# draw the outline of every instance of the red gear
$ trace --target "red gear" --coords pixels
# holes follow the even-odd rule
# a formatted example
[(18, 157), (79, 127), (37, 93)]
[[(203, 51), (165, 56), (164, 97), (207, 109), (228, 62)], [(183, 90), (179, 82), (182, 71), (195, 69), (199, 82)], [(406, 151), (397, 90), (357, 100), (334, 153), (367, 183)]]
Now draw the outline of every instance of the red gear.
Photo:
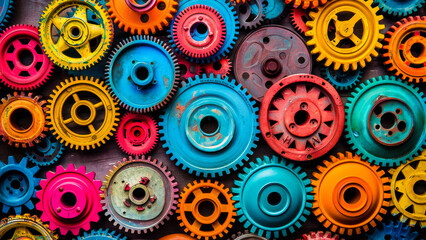
[[(333, 234), (329, 232), (325, 232), (319, 231), (317, 232), (311, 232), (308, 234), (304, 234), (303, 236), (303, 240), (339, 240), (340, 238), (337, 234), (331, 235)], [(300, 240), (302, 239), (297, 239)], [(345, 239), (340, 239), (343, 240)]]
[(203, 66), (204, 69), (206, 74), (208, 75), (212, 74), (216, 76), (220, 74), (222, 78), (224, 78), (230, 73), (231, 69), (231, 64), (232, 64), (229, 58), (225, 57), (226, 58), (221, 58), (220, 60), (207, 64)]
[(290, 15), (290, 19), (293, 26), (296, 30), (303, 34), (309, 30), (309, 28), (306, 24), (307, 21), (311, 19), (309, 16), (309, 13), (307, 9), (297, 8), (293, 8)]
[(185, 79), (192, 78), (193, 78), (197, 75), (201, 75), (201, 71), (202, 69), (201, 65), (194, 62), (191, 62), (183, 57), (181, 55), (177, 54), (177, 57), (180, 68), (181, 77)]

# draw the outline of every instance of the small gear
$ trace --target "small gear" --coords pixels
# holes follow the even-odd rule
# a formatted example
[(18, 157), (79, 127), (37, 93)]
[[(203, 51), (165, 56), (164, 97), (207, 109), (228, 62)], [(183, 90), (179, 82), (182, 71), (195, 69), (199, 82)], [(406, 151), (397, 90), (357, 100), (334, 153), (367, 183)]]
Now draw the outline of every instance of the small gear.
[(106, 86), (97, 79), (86, 77), (72, 78), (66, 80), (56, 87), (50, 96), (47, 117), (50, 125), (50, 129), (60, 142), (71, 148), (87, 150), (101, 146), (101, 144), (105, 144), (106, 140), (109, 140), (116, 128), (119, 115), (119, 109), (116, 102), (112, 99)]
[(87, 231), (90, 229), (90, 222), (96, 222), (100, 219), (98, 213), (102, 210), (100, 194), (101, 181), (95, 180), (95, 172), (90, 172), (86, 173), (86, 169), (83, 165), (77, 169), (73, 164), (69, 164), (66, 170), (61, 166), (56, 166), (56, 173), (49, 171), (46, 175), (46, 179), (40, 181), (41, 190), (35, 194), (39, 198), (40, 202), (36, 204), (36, 209), (43, 212), (40, 219), (45, 222), (49, 222), (50, 228), (54, 230), (59, 228), (61, 235), (66, 235), (69, 231), (74, 235), (78, 235), (81, 228)]
[[(258, 27), (262, 24), (266, 17), (264, 12), (266, 7), (263, 0), (249, 0), (249, 1), (242, 3), (238, 4), (235, 6), (239, 20), (241, 28), (244, 29), (250, 30)], [(256, 10), (256, 14), (253, 13), (252, 6), (256, 6), (257, 12)]]
[(267, 239), (285, 237), (290, 233), (294, 232), (295, 228), (299, 228), (309, 215), (313, 199), (311, 183), (306, 173), (292, 163), (286, 161), (275, 156), (271, 158), (264, 156), (264, 159), (258, 158), (256, 163), (250, 161), (250, 168), (244, 168), (244, 173), (239, 175), (239, 179), (234, 182), (237, 187), (232, 189), (236, 203), (235, 205), (240, 222), (253, 233), (257, 233), (261, 236), (265, 236)]
[(321, 76), (332, 84), (336, 89), (341, 91), (346, 90), (348, 90), (352, 88), (362, 79), (363, 75), (363, 71), (359, 67), (356, 71), (350, 70), (346, 72), (345, 72), (340, 69), (338, 70), (334, 70), (333, 68), (329, 67), (322, 67), (320, 68)]
[[(338, 239), (343, 240), (345, 239), (340, 239), (340, 237), (336, 234), (333, 235), (333, 234), (329, 232), (325, 232), (325, 233), (321, 231), (317, 231), (319, 232), (311, 232), (308, 234), (304, 234), (303, 237), (303, 240), (340, 240)], [(302, 239), (298, 239), (298, 240), (302, 240)]]
[[(267, 240), (266, 238), (258, 236), (258, 235), (250, 233), (249, 232), (247, 229), (244, 233), (240, 232), (236, 233), (238, 234), (233, 234), (232, 237), (233, 240)], [(227, 240), (232, 240), (230, 239), (229, 239)]]
[(400, 17), (414, 14), (416, 12), (421, 9), (424, 5), (426, 1), (424, 0), (407, 0), (403, 1), (395, 0), (374, 0), (375, 3), (377, 3), (381, 10), (385, 13), (392, 16), (396, 16)]
[(368, 162), (362, 161), (360, 157), (349, 152), (344, 153), (338, 153), (338, 157), (330, 156), (330, 161), (324, 160), (323, 164), (317, 167), (318, 172), (313, 173), (314, 180), (312, 180), (314, 196), (313, 212), (321, 223), (327, 228), (330, 228), (332, 232), (337, 232), (342, 235), (361, 234), (362, 228), (366, 233), (370, 227), (374, 228), (387, 212), (384, 207), (389, 207), (390, 193), (389, 178), (383, 176), (386, 173), (377, 166), (371, 165)]
[(1, 220), (0, 225), (0, 239), (19, 240), (57, 240), (59, 235), (55, 235), (53, 231), (50, 230), (48, 225), (43, 223), (36, 215), (32, 216), (29, 214), (23, 214), (25, 215), (10, 216)]
[(383, 223), (383, 228), (376, 228), (373, 233), (368, 235), (368, 240), (398, 240), (402, 239), (407, 240), (415, 240), (419, 235), (417, 232), (413, 231), (411, 227), (407, 225), (405, 225), (401, 222), (397, 222), (393, 223), (391, 222), (387, 224)]
[[(104, 57), (112, 42), (113, 38), (113, 27), (111, 19), (105, 9), (95, 0), (83, 0), (79, 1), (69, 0), (53, 0), (46, 8), (43, 12), (39, 21), (40, 42), (45, 52), (52, 62), (62, 68), (69, 70), (82, 70), (91, 67), (98, 62)], [(74, 8), (71, 15), (67, 13)]]
[(292, 10), (290, 16), (290, 20), (294, 28), (299, 32), (304, 35), (309, 29), (309, 28), (306, 24), (307, 22), (312, 20), (309, 16), (309, 10), (298, 8), (292, 8)]
[(48, 131), (45, 138), (41, 139), (39, 143), (37, 143), (31, 148), (26, 150), (25, 154), (28, 159), (33, 163), (38, 166), (49, 166), (57, 162), (62, 155), (65, 148), (63, 144), (59, 141)]
[(179, 69), (181, 74), (181, 78), (184, 80), (189, 78), (193, 78), (197, 75), (199, 75), (202, 73), (202, 69), (201, 65), (194, 62), (190, 62), (190, 61), (186, 59), (182, 56), (178, 54), (177, 53), (177, 58), (179, 66)]
[(386, 38), (384, 40), (384, 47), (385, 52), (383, 56), (385, 60), (385, 65), (389, 67), (387, 71), (394, 72), (394, 75), (410, 82), (426, 82), (426, 16), (417, 16), (415, 17), (410, 17), (403, 19), (390, 28), (386, 34)]
[[(183, 189), (176, 212), (178, 221), (180, 222), (180, 226), (185, 228), (184, 232), (189, 232), (192, 237), (202, 238), (206, 240), (212, 239), (223, 238), (224, 234), (227, 234), (235, 221), (236, 212), (233, 205), (232, 194), (230, 193), (228, 188), (216, 181), (215, 182), (200, 180), (199, 182), (195, 181), (189, 184)], [(204, 228), (203, 225), (208, 225), (210, 228)], [(204, 212), (206, 209), (210, 211), (209, 213)]]
[(133, 155), (144, 155), (152, 150), (156, 144), (158, 140), (158, 127), (157, 122), (151, 116), (140, 114), (128, 113), (121, 118), (117, 131), (116, 136), (118, 145), (126, 154)]
[(40, 96), (33, 97), (32, 92), (27, 95), (23, 92), (20, 93), (14, 92), (13, 96), (8, 94), (6, 98), (1, 99), (0, 108), (0, 135), (5, 142), (16, 147), (21, 147), (25, 148), (34, 146), (34, 143), (40, 142), (40, 139), (46, 136), (44, 132), (49, 129), (45, 126), (45, 116), (46, 106), (45, 108), (46, 100), (40, 100)]
[(24, 156), (19, 163), (17, 163), (14, 156), (8, 156), (8, 164), (0, 163), (0, 202), (3, 206), (2, 211), (6, 215), (12, 207), (16, 215), (20, 215), (22, 212), (22, 206), (26, 207), (30, 210), (34, 209), (33, 201), (30, 199), (35, 198), (36, 190), (35, 188), (39, 186), (40, 179), (35, 177), (35, 174), (39, 171), (39, 167), (28, 168), (27, 165), (28, 159)]
[(106, 68), (106, 79), (114, 97), (121, 102), (119, 104), (128, 110), (138, 112), (150, 112), (164, 107), (170, 100), (176, 91), (178, 80), (180, 78), (178, 61), (175, 55), (168, 45), (154, 37), (148, 36), (133, 36), (119, 43), (109, 59)]
[(207, 75), (211, 75), (212, 73), (215, 77), (220, 75), (223, 80), (226, 76), (228, 76), (231, 70), (232, 66), (231, 67), (232, 64), (229, 58), (226, 57), (214, 62), (207, 64), (202, 67), (206, 74)]
[(4, 29), (5, 27), (5, 26), (11, 18), (14, 10), (15, 8), (15, 2), (12, 0), (0, 0), (0, 6), (2, 6), (2, 8), (0, 8), (0, 30)]
[(189, 236), (185, 234), (172, 234), (168, 235), (157, 240), (196, 240), (196, 239)]
[(120, 230), (124, 228), (126, 232), (131, 231), (131, 233), (151, 232), (163, 225), (165, 220), (168, 220), (176, 208), (179, 190), (175, 178), (167, 168), (163, 163), (149, 157), (142, 156), (141, 158), (137, 157), (134, 160), (131, 156), (128, 160), (124, 158), (122, 162), (118, 162), (108, 174), (103, 184), (102, 191), (102, 199), (103, 209), (106, 210), (105, 216), (109, 216), (109, 221), (114, 221), (115, 227), (118, 223)]
[(6, 29), (0, 36), (0, 56), (2, 56), (0, 63), (0, 79), (2, 83), (11, 88), (18, 90), (30, 90), (41, 86), (51, 76), (53, 68), (53, 64), (44, 53), (39, 42), (38, 28), (30, 25), (15, 25)]
[(89, 232), (85, 232), (83, 236), (81, 236), (77, 237), (77, 240), (127, 240), (127, 238), (125, 237), (121, 237), (121, 234), (116, 234), (115, 231), (111, 231), (108, 229), (100, 229), (98, 230), (93, 230)]
[[(238, 4), (242, 3), (246, 3), (246, 0), (230, 0), (232, 2), (234, 2)], [(247, 1), (251, 1), (249, 0), (247, 0)]]
[(263, 5), (261, 9), (257, 4), (253, 2), (251, 3), (250, 4), (252, 14), (256, 15), (257, 16), (262, 11), (265, 15), (265, 20), (268, 22), (276, 22), (278, 21), (285, 16), (285, 5), (286, 7), (284, 0), (264, 0), (262, 3)]
[(319, 4), (323, 5), (326, 4), (327, 0), (285, 0), (285, 3), (288, 4), (292, 3), (293, 1), (293, 8), (298, 8), (300, 5), (303, 9), (312, 8), (316, 8), (320, 5)]

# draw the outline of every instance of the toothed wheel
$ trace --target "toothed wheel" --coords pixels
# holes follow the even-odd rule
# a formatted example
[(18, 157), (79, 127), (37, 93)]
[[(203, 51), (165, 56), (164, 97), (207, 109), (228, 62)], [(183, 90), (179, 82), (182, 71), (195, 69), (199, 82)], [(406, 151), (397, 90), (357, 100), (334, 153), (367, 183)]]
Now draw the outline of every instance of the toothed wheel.
[[(266, 240), (268, 239), (259, 236), (255, 234), (249, 233), (249, 232), (247, 229), (244, 233), (240, 232), (237, 233), (239, 234), (233, 234), (232, 237), (233, 240)], [(227, 240), (231, 240), (231, 238), (230, 238)]]
[(407, 0), (403, 1), (395, 0), (374, 0), (375, 3), (377, 3), (381, 10), (385, 13), (392, 16), (399, 16), (397, 17), (405, 16), (413, 14), (419, 10), (423, 7), (426, 1), (424, 0)]
[(293, 3), (293, 7), (295, 8), (302, 7), (303, 9), (312, 8), (316, 8), (320, 5), (319, 4), (323, 5), (328, 1), (326, 0), (285, 0), (285, 3), (288, 4)]
[(285, 0), (265, 0), (261, 3), (263, 3), (262, 9), (259, 8), (258, 4), (254, 3), (250, 3), (251, 10), (254, 15), (259, 15), (261, 11), (265, 14), (265, 21), (268, 23), (277, 22), (285, 16)]
[(203, 74), (202, 73), (202, 69), (201, 65), (194, 62), (192, 62), (186, 59), (182, 56), (178, 54), (177, 53), (177, 57), (182, 80), (185, 80), (189, 78), (193, 78), (197, 75)]
[(28, 239), (35, 240), (41, 239), (46, 240), (57, 240), (59, 235), (56, 235), (50, 230), (48, 225), (43, 223), (36, 215), (32, 216), (29, 214), (23, 214), (25, 215), (10, 216), (1, 220), (0, 225), (0, 239), (20, 240), (24, 240)]
[(346, 72), (345, 72), (339, 69), (340, 70), (334, 70), (333, 68), (329, 67), (328, 68), (324, 67), (320, 67), (321, 76), (328, 81), (338, 90), (348, 90), (352, 88), (361, 80), (363, 76), (363, 72), (360, 68), (355, 71), (350, 70)]
[(208, 76), (212, 74), (216, 77), (220, 75), (222, 79), (229, 75), (230, 72), (232, 67), (231, 64), (232, 64), (229, 58), (223, 58), (219, 60), (205, 65), (204, 64), (203, 68), (205, 72)]
[(79, 236), (78, 235), (77, 240), (124, 240), (128, 239), (125, 237), (121, 237), (121, 234), (116, 234), (115, 231), (111, 231), (108, 229), (101, 229), (97, 230), (93, 230), (89, 232), (85, 232), (83, 235), (84, 236)]
[(196, 240), (196, 239), (189, 236), (185, 234), (172, 234), (168, 235), (157, 240)]
[(39, 143), (35, 144), (32, 148), (28, 149), (25, 153), (28, 159), (33, 163), (38, 166), (48, 166), (53, 164), (57, 162), (62, 155), (65, 148), (65, 146), (59, 141), (49, 132), (45, 138), (41, 139)]
[[(264, 12), (266, 7), (263, 0), (249, 0), (249, 1), (235, 5), (235, 6), (238, 16), (241, 28), (244, 29), (250, 30), (258, 27), (264, 22), (265, 18), (265, 14)], [(256, 10), (256, 14), (253, 13), (253, 10), (252, 6), (256, 6), (257, 12)]]
[[(329, 232), (325, 232), (325, 233), (321, 231), (317, 231), (319, 232), (311, 232), (308, 234), (304, 234), (303, 237), (303, 240), (340, 240), (344, 240), (343, 238), (341, 239), (337, 234), (333, 234)], [(298, 240), (302, 240), (302, 239), (298, 239)]]
[(395, 222), (384, 223), (383, 222), (381, 227), (377, 227), (372, 234), (367, 235), (368, 239), (369, 240), (387, 240), (385, 239), (394, 240), (398, 240), (402, 239), (407, 240), (414, 240), (420, 235), (409, 226), (408, 225), (404, 225), (404, 223), (395, 221)]
[(13, 0), (0, 0), (0, 6), (2, 6), (2, 8), (0, 8), (0, 30), (4, 29), (6, 24), (8, 23), (12, 16), (13, 12), (15, 8), (15, 4)]
[(309, 27), (305, 23), (311, 20), (313, 20), (309, 17), (309, 13), (310, 11), (305, 9), (299, 8), (292, 8), (291, 14), (290, 15), (290, 19), (293, 26), (296, 30), (304, 35), (309, 29)]

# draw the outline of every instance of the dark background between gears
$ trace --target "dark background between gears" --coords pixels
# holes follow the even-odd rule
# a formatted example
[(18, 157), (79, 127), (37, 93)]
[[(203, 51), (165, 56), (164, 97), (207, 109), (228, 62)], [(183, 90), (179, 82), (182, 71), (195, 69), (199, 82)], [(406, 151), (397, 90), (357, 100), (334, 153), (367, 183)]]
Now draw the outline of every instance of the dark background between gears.
[[(78, 151), (67, 149), (57, 164), (41, 169), (36, 176), (40, 178), (45, 178), (46, 171), (54, 171), (57, 165), (61, 165), (66, 166), (70, 163), (74, 163), (76, 167), (85, 165), (87, 170), (96, 172), (96, 179), (103, 181), (106, 173), (118, 161), (127, 156), (119, 149), (114, 139), (112, 139), (103, 146), (94, 150), (86, 151)], [(149, 239), (157, 239), (166, 235), (174, 233), (184, 233), (183, 228), (180, 227), (175, 215), (160, 228), (151, 233), (141, 235), (128, 233), (119, 230), (104, 216), (104, 212), (100, 212), (101, 220), (97, 223), (91, 223), (91, 229), (108, 228), (121, 233), (130, 240)], [(51, 0), (15, 0), (16, 4), (16, 10), (10, 24), (29, 24), (37, 26), (39, 18), (43, 10)], [(191, 175), (177, 167), (162, 147), (162, 142), (159, 142), (150, 155), (164, 163), (176, 178), (181, 191), (189, 182), (197, 179), (195, 176)], [(318, 165), (330, 155), (336, 155), (336, 153), (351, 150), (343, 134), (338, 144), (327, 154), (321, 158), (311, 161), (298, 163), (308, 174), (312, 179), (312, 173)], [(54, 87), (67, 78), (67, 74), (57, 67), (54, 73), (50, 80), (42, 87), (33, 92), (39, 95), (43, 95), (43, 99), (48, 99)], [(320, 230), (327, 231), (317, 220), (314, 214), (311, 213), (306, 223), (293, 234), (283, 239), (293, 240), (301, 237), (303, 233)], [(385, 68), (382, 64), (382, 59), (378, 58), (371, 63), (367, 64), (362, 81), (378, 76), (387, 74)], [(14, 155), (19, 162), (24, 153), (24, 150), (13, 148), (2, 142), (0, 145), (0, 160), (7, 163), (7, 155)], [(254, 161), (256, 158), (274, 154), (273, 152), (259, 134), (261, 140), (257, 143), (258, 147), (254, 152), (254, 155), (250, 157), (250, 161)], [(237, 174), (241, 171), (242, 167), (238, 172), (234, 172), (217, 180), (225, 184), (226, 187), (230, 188), (234, 187), (233, 181), (237, 178)], [(118, 42), (131, 35), (115, 27), (114, 41), (113, 48)], [(237, 219), (229, 235), (225, 235), (224, 239), (231, 238), (231, 235), (240, 231), (244, 231), (243, 225)], [(384, 22), (386, 25), (385, 31), (399, 19), (395, 18), (385, 17)], [(1, 99), (8, 93), (14, 92), (1, 85), (0, 94)], [(288, 14), (286, 17), (279, 23), (292, 29)], [(346, 98), (350, 95), (350, 91), (340, 92), (343, 101), (346, 103)], [(168, 42), (167, 35), (167, 31), (155, 35)], [(313, 74), (319, 75), (319, 64), (314, 62)], [(355, 240), (364, 239), (364, 237), (353, 237), (341, 236), (348, 240)], [(248, 31), (241, 31), (237, 45), (241, 41)], [(74, 236), (68, 234), (59, 238), (66, 240), (73, 239)], [(416, 15), (426, 15), (426, 8), (422, 8)], [(161, 110), (151, 114), (158, 121)], [(29, 212), (41, 217), (41, 211), (33, 210)], [(395, 219), (389, 213), (385, 216), (385, 220)], [(236, 46), (229, 57), (233, 61)], [(0, 213), (0, 217), (2, 218), (12, 214), (10, 211), (9, 214)], [(424, 93), (426, 91), (425, 85), (418, 84)], [(420, 233), (426, 237), (426, 229)], [(23, 207), (23, 214), (29, 211)], [(421, 231), (417, 226), (416, 231)], [(126, 113), (122, 109), (120, 113)], [(244, 164), (248, 167), (248, 162)]]

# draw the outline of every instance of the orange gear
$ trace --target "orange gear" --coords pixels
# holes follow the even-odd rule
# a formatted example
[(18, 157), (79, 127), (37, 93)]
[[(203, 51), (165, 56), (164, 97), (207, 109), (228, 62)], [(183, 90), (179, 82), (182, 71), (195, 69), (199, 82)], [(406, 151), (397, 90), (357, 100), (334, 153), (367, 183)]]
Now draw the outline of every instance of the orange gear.
[(234, 2), (238, 4), (240, 3), (244, 3), (247, 1), (245, 0), (231, 0), (231, 2)]
[(312, 180), (314, 196), (313, 212), (324, 226), (332, 231), (343, 235), (361, 234), (361, 228), (367, 233), (370, 225), (373, 229), (376, 225), (376, 221), (381, 221), (383, 216), (387, 212), (383, 207), (389, 206), (390, 194), (389, 178), (382, 176), (386, 173), (378, 167), (361, 160), (359, 156), (346, 151), (346, 154), (338, 153), (338, 157), (330, 156), (331, 162), (326, 160), (322, 163), (326, 166), (324, 167), (320, 165), (317, 168), (319, 172), (314, 172), (313, 175), (317, 180)]
[(292, 2), (294, 2), (294, 7), (296, 8), (300, 6), (304, 7), (302, 8), (305, 9), (306, 9), (310, 7), (313, 8), (315, 8), (319, 6), (319, 4), (324, 4), (328, 1), (326, 0), (286, 0), (285, 3), (288, 4)]
[(426, 82), (426, 51), (423, 49), (426, 49), (426, 16), (417, 16), (415, 17), (410, 17), (403, 19), (390, 28), (386, 35), (384, 48), (385, 50), (384, 58), (386, 58), (385, 65), (390, 65), (388, 71), (395, 72), (395, 76), (400, 76), (401, 78), (410, 82)]
[(163, 0), (159, 1), (155, 0), (147, 0), (144, 4), (140, 4), (135, 0), (109, 0), (106, 4), (108, 11), (116, 24), (118, 24), (119, 28), (124, 28), (124, 31), (129, 32), (133, 35), (136, 34), (146, 34), (144, 35), (154, 34), (158, 31), (162, 31), (164, 27), (168, 26), (174, 15), (177, 12), (178, 4), (177, 0)]
[(168, 235), (157, 240), (195, 240), (195, 239), (187, 235), (183, 234), (170, 234), (172, 235)]
[[(204, 180), (200, 180), (200, 182), (194, 181), (193, 184), (189, 183), (184, 189), (179, 200), (178, 208), (176, 212), (178, 215), (177, 219), (181, 222), (180, 226), (185, 227), (185, 232), (190, 231), (191, 238), (197, 236), (198, 239), (204, 238), (206, 240), (211, 239), (216, 239), (218, 235), (221, 239), (225, 233), (226, 235), (232, 226), (231, 224), (235, 222), (236, 213), (233, 204), (232, 195), (226, 187), (225, 189), (223, 184), (219, 185), (217, 181), (213, 183), (208, 179), (206, 183)], [(210, 225), (214, 230), (203, 230), (203, 225)], [(213, 209), (212, 213), (201, 213), (201, 211), (206, 209), (209, 210)], [(193, 216), (188, 220), (187, 214)]]
[(34, 146), (34, 143), (39, 143), (41, 138), (47, 136), (43, 133), (49, 129), (45, 125), (45, 113), (47, 109), (44, 105), (46, 104), (46, 100), (39, 101), (41, 96), (36, 96), (33, 98), (31, 92), (27, 95), (23, 92), (19, 94), (15, 91), (13, 95), (8, 94), (7, 97), (2, 99), (0, 105), (0, 136), (3, 136), (3, 141), (8, 141), (8, 144), (17, 147), (30, 147)]

